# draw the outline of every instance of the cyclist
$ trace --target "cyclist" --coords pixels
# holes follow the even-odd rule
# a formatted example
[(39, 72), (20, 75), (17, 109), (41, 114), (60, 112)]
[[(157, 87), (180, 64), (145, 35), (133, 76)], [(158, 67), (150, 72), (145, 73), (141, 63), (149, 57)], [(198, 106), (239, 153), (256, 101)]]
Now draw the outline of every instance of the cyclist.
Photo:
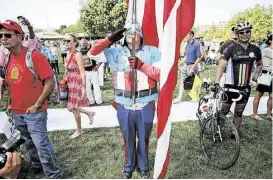
[[(244, 90), (245, 92), (241, 100), (236, 102), (234, 113), (234, 117), (233, 122), (238, 131), (242, 120), (242, 115), (249, 98), (251, 87), (250, 88), (252, 68), (254, 67), (254, 62), (256, 62), (256, 66), (255, 73), (252, 80), (256, 81), (258, 76), (262, 69), (261, 52), (259, 48), (254, 45), (250, 44), (252, 25), (248, 22), (241, 22), (235, 27), (234, 31), (238, 38), (237, 42), (229, 46), (224, 50), (222, 55), (220, 59), (219, 65), (216, 76), (216, 86), (220, 87), (218, 83), (219, 83), (224, 71), (227, 65), (227, 71), (224, 86), (228, 88), (231, 88), (240, 90)], [(222, 108), (222, 112), (225, 116), (229, 113), (231, 105), (233, 103), (231, 99), (239, 97), (237, 93), (227, 92), (227, 100), (223, 104)]]

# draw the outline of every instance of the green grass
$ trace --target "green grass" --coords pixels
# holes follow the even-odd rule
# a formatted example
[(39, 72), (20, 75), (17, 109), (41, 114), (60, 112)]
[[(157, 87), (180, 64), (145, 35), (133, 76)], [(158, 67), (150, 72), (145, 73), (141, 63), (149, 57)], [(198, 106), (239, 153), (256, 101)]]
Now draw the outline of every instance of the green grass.
[[(255, 121), (245, 116), (241, 128), (241, 152), (238, 160), (236, 164), (227, 170), (221, 170), (211, 167), (206, 161), (200, 149), (199, 136), (199, 127), (195, 121), (182, 122), (172, 123), (170, 154), (170, 161), (167, 178), (178, 179), (208, 179), (221, 178), (230, 179), (228, 178), (237, 179), (267, 179), (272, 178), (272, 122), (268, 121)], [(89, 129), (80, 138), (72, 140), (68, 138), (72, 133), (72, 131), (59, 131), (49, 132), (49, 137), (54, 145), (55, 151), (61, 165), (65, 171), (65, 178), (82, 179), (121, 178), (121, 174), (124, 160), (123, 141), (120, 130), (117, 126), (113, 128), (107, 128)], [(152, 170), (151, 174), (153, 173), (156, 145), (156, 125), (154, 125), (150, 140), (150, 154), (149, 159)], [(19, 178), (26, 178), (33, 179), (46, 178), (43, 173), (38, 175), (28, 174), (24, 165)], [(137, 173), (134, 173), (133, 177), (138, 178)]]

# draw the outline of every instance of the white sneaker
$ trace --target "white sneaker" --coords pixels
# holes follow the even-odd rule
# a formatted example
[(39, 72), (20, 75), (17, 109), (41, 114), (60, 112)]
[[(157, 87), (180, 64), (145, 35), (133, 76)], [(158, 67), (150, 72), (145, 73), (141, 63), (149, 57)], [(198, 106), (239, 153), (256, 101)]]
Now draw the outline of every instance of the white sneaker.
[(176, 104), (181, 103), (181, 98), (177, 98), (173, 100), (173, 104)]

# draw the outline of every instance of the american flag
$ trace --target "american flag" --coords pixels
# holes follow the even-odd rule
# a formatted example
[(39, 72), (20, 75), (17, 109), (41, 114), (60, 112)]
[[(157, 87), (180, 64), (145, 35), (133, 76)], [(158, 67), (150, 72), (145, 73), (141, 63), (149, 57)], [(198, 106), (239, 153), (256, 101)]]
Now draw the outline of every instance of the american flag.
[[(160, 91), (158, 100), (157, 111), (158, 122), (157, 123), (157, 147), (154, 168), (154, 178), (165, 178), (169, 161), (169, 155), (171, 124), (171, 112), (173, 91), (176, 85), (177, 79), (178, 60), (180, 55), (180, 45), (183, 39), (191, 29), (194, 23), (195, 11), (195, 0), (136, 0), (136, 17), (137, 21), (142, 27), (144, 38), (144, 43), (147, 45), (152, 45), (158, 47), (161, 53), (161, 58)], [(127, 22), (132, 18), (132, 8), (133, 0), (127, 0), (128, 8)]]

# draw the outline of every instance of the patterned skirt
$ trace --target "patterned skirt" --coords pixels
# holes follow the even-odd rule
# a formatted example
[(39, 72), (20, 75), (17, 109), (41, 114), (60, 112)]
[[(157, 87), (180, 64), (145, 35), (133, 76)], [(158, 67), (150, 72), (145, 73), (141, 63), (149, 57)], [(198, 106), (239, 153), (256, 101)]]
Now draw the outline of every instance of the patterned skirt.
[(74, 108), (72, 109), (77, 109), (81, 107), (85, 107), (88, 106), (89, 102), (88, 98), (86, 97), (82, 98), (82, 80), (79, 73), (77, 72), (71, 72), (73, 73), (69, 73), (67, 78), (68, 92), (69, 92), (68, 97), (67, 107)]

